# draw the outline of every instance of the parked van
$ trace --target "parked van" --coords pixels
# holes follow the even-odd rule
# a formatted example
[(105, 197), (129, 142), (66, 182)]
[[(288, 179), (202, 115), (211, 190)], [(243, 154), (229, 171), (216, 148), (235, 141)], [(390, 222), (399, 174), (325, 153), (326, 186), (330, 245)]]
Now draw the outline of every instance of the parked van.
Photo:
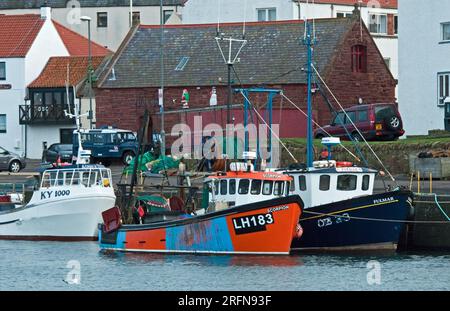
[(352, 136), (354, 140), (361, 141), (361, 136), (352, 124), (352, 121), (362, 134), (366, 140), (395, 140), (404, 135), (403, 124), (400, 114), (395, 104), (383, 103), (358, 105), (345, 109), (347, 115), (343, 112), (339, 112), (331, 123), (323, 127), (323, 130), (319, 128), (315, 131), (314, 136), (317, 140), (328, 136), (327, 133), (335, 137), (347, 138), (347, 131)]
[[(139, 144), (135, 133), (129, 130), (113, 129), (102, 129), (82, 130), (81, 137), (83, 149), (91, 151), (91, 162), (96, 163), (100, 162), (107, 166), (110, 165), (113, 159), (121, 159), (124, 165), (128, 165), (138, 152), (138, 148)], [(74, 132), (73, 147), (73, 153), (75, 156), (78, 152), (78, 136), (75, 130)]]

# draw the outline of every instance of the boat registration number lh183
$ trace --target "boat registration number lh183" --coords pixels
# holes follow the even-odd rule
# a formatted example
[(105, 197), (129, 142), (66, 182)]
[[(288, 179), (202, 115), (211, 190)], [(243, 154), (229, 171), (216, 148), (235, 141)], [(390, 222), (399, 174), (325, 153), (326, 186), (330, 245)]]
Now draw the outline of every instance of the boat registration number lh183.
[(273, 215), (271, 212), (266, 214), (260, 214), (254, 215), (235, 218), (232, 219), (234, 229), (237, 235), (241, 234), (245, 234), (254, 232), (265, 231), (266, 229), (266, 225), (270, 225), (274, 223)]

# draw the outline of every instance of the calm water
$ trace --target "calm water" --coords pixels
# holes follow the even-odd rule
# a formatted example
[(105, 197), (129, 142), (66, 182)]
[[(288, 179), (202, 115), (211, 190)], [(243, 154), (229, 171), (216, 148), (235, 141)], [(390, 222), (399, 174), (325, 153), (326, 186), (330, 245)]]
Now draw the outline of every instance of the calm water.
[[(209, 256), (101, 253), (96, 243), (66, 243), (44, 242), (0, 241), (0, 290), (235, 290), (450, 290), (450, 254), (424, 254), (344, 255), (292, 255), (287, 257)], [(373, 259), (380, 263), (381, 285), (369, 285), (367, 281), (367, 263)], [(70, 284), (65, 281), (71, 269), (66, 266), (71, 259), (80, 262), (80, 284)]]

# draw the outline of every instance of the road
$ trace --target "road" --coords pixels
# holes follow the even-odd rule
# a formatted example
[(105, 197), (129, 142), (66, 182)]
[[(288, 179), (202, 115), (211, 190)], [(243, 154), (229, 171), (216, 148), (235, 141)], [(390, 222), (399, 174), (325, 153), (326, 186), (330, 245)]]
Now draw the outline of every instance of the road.
[[(0, 184), (9, 183), (31, 183), (34, 178), (31, 174), (36, 174), (37, 168), (39, 167), (40, 161), (36, 160), (28, 160), (26, 168), (19, 174), (9, 174), (6, 172), (0, 172)], [(434, 193), (441, 195), (446, 195), (450, 194), (450, 180), (433, 180), (431, 186)], [(385, 186), (388, 187), (395, 188), (396, 184), (385, 177), (385, 184), (381, 178), (377, 178), (374, 187), (374, 192), (379, 193), (385, 191)], [(114, 163), (110, 168), (112, 172), (114, 182), (116, 183), (121, 179), (123, 167), (120, 163)], [(397, 182), (399, 186), (409, 189), (411, 182), (409, 176), (395, 176)], [(429, 180), (422, 180), (420, 183), (420, 191), (423, 193), (430, 193), (430, 184)], [(412, 183), (412, 191), (417, 192), (418, 188), (418, 183), (415, 178)]]

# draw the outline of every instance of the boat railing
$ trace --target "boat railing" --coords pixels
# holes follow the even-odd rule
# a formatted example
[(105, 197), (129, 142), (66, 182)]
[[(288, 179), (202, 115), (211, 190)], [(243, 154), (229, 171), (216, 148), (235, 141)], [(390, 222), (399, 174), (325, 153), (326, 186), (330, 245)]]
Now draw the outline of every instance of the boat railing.
[(109, 169), (93, 168), (77, 168), (71, 169), (48, 170), (44, 172), (42, 177), (41, 188), (60, 187), (69, 186), (92, 187), (112, 187), (112, 181), (111, 172)]

